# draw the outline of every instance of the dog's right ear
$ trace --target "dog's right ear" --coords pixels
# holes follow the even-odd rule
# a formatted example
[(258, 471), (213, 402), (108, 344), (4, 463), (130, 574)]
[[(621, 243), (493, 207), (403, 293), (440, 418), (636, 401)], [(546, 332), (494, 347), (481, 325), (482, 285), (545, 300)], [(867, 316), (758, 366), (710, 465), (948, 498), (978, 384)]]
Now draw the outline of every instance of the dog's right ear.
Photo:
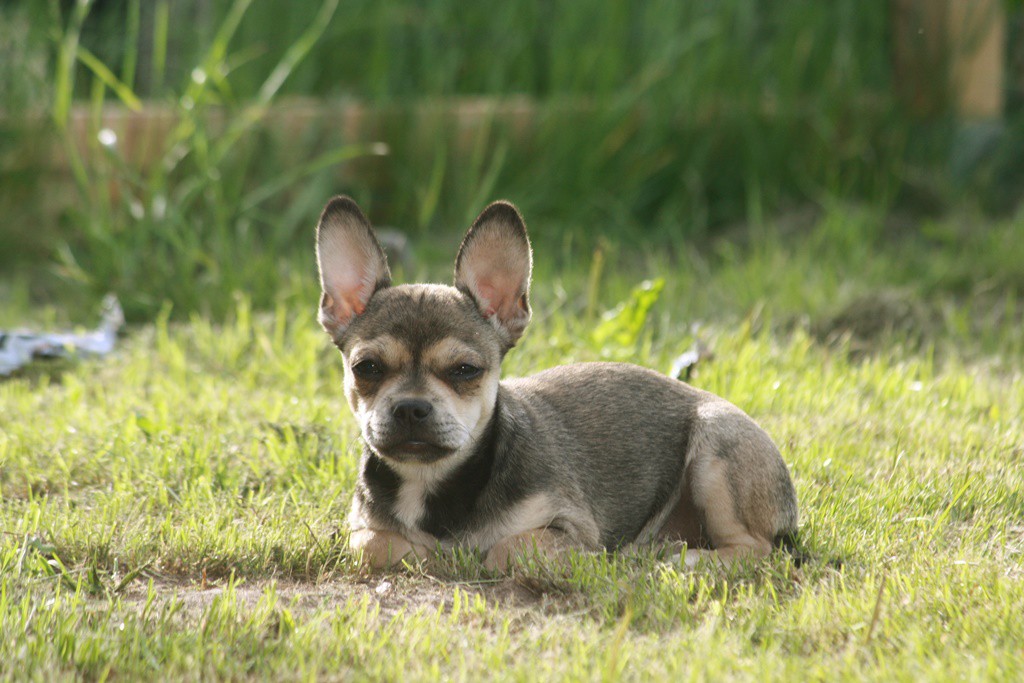
[(375, 291), (390, 285), (390, 274), (386, 257), (368, 221), (354, 201), (350, 197), (339, 196), (330, 200), (322, 212), (317, 228), (316, 250), (322, 291), (318, 320), (336, 343), (355, 317), (361, 314)]

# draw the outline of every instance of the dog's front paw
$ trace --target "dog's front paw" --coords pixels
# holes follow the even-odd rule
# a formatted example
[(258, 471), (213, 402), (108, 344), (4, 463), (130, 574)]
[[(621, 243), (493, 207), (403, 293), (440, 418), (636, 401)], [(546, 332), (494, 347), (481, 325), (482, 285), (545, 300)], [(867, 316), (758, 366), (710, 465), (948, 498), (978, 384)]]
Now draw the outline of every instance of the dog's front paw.
[(488, 552), (484, 560), (484, 566), (488, 571), (495, 572), (506, 572), (510, 567), (516, 549), (505, 543), (499, 543), (493, 547)]
[(383, 569), (395, 564), (411, 554), (420, 557), (425, 556), (427, 550), (419, 546), (415, 545), (399, 534), (389, 531), (382, 531), (370, 529), (361, 529), (352, 532), (349, 541), (349, 550), (358, 555), (361, 563), (375, 570)]
[(484, 565), (487, 570), (495, 572), (507, 572), (516, 561), (533, 554), (550, 559), (557, 557), (567, 547), (562, 535), (545, 528), (529, 531), (503, 539), (490, 548), (484, 560)]

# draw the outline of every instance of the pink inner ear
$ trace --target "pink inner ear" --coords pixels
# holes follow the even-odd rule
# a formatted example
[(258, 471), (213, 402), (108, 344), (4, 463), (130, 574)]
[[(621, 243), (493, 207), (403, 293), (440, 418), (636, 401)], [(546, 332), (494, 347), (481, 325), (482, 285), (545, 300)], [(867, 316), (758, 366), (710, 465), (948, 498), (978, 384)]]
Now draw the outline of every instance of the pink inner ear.
[(354, 317), (363, 313), (365, 309), (365, 304), (359, 300), (359, 296), (348, 292), (346, 296), (342, 297), (336, 302), (331, 305), (332, 314), (340, 321), (347, 323)]
[(511, 277), (502, 277), (498, 275), (492, 275), (487, 278), (480, 278), (477, 282), (475, 287), (477, 296), (482, 300), (484, 317), (490, 317), (497, 314), (499, 319), (506, 320), (517, 316), (516, 305), (521, 297), (518, 290), (518, 283)]
[(372, 284), (368, 284), (359, 274), (351, 274), (347, 277), (337, 278), (325, 284), (327, 291), (325, 291), (325, 306), (336, 323), (347, 326), (354, 317), (363, 313), (368, 301)]

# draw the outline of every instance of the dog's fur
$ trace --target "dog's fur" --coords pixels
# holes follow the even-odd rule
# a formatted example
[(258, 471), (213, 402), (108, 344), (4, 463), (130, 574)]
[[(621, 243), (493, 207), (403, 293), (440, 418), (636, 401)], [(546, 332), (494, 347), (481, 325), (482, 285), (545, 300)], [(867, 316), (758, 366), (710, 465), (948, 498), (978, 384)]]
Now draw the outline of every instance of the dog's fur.
[(323, 291), (319, 319), (343, 355), (345, 393), (360, 426), (365, 444), (358, 483), (349, 518), (351, 547), (371, 567), (385, 567), (412, 553), (422, 557), (437, 548), (468, 547), (480, 550), (488, 568), (503, 570), (524, 551), (555, 555), (566, 549), (616, 549), (655, 541), (687, 548), (685, 562), (692, 567), (702, 556), (728, 563), (738, 558), (763, 556), (797, 527), (797, 503), (788, 471), (770, 437), (741, 410), (720, 398), (650, 370), (629, 364), (587, 363), (556, 367), (526, 378), (499, 381), (501, 360), (520, 338), (530, 318), (528, 291), (533, 260), (524, 222), (513, 205), (499, 201), (485, 208), (464, 238), (455, 263), (455, 286), (420, 284), (392, 286), (386, 258), (366, 218), (351, 199), (338, 196), (325, 207), (317, 229), (317, 253)]

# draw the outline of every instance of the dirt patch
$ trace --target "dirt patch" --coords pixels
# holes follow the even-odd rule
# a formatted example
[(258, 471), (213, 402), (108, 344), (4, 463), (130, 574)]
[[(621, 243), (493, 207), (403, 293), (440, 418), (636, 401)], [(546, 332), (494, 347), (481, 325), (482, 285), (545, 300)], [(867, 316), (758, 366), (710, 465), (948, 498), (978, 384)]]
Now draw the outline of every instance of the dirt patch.
[[(382, 616), (425, 607), (450, 609), (457, 590), (470, 595), (481, 595), (489, 605), (511, 610), (540, 608), (546, 612), (561, 612), (578, 606), (578, 592), (557, 581), (526, 574), (467, 581), (442, 578), (426, 574), (390, 573), (356, 578), (349, 577), (315, 582), (263, 579), (236, 583), (233, 589), (235, 599), (246, 608), (254, 608), (272, 589), (281, 604), (298, 614), (309, 613), (333, 606), (368, 599), (379, 606)], [(160, 601), (175, 599), (181, 602), (185, 615), (195, 615), (206, 611), (216, 599), (230, 590), (228, 579), (204, 584), (184, 579), (154, 578), (153, 585)], [(140, 608), (146, 603), (149, 582), (139, 580), (124, 589), (120, 597), (126, 606)]]
[(836, 312), (813, 325), (812, 329), (816, 337), (831, 345), (848, 344), (850, 354), (855, 357), (869, 355), (878, 349), (895, 341), (903, 342), (914, 348), (918, 348), (931, 337), (941, 321), (938, 312), (923, 302), (910, 291), (891, 289), (872, 292), (853, 299)]

